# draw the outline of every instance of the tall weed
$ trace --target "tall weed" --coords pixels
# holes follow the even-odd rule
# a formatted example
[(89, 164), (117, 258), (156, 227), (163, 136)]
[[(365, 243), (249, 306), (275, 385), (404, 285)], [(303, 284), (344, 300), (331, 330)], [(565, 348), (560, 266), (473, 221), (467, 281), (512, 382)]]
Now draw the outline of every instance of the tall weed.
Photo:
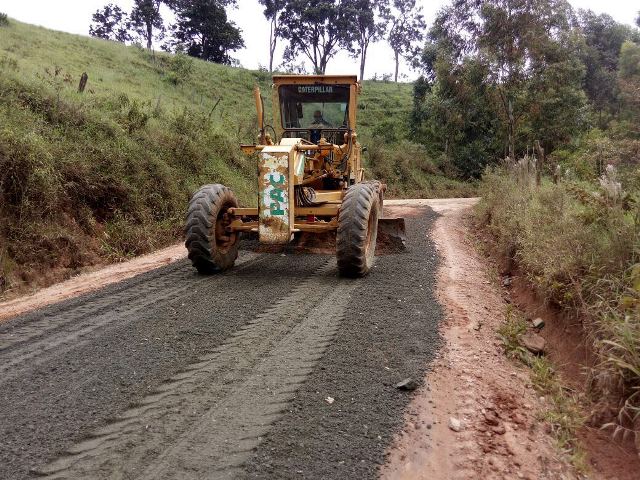
[(588, 336), (593, 339), (593, 347), (601, 359), (592, 377), (602, 379), (593, 386), (620, 407), (619, 424), (625, 428), (640, 418), (640, 291), (640, 267), (638, 256), (640, 249), (640, 226), (636, 198), (640, 191), (623, 191), (615, 169), (605, 166), (601, 177), (588, 181), (561, 180), (557, 184), (545, 179), (538, 188), (534, 183), (522, 180), (521, 172), (514, 168), (497, 168), (486, 172), (480, 186), (481, 199), (475, 214), (494, 236), (505, 253), (514, 259), (540, 293), (552, 302), (584, 318)]

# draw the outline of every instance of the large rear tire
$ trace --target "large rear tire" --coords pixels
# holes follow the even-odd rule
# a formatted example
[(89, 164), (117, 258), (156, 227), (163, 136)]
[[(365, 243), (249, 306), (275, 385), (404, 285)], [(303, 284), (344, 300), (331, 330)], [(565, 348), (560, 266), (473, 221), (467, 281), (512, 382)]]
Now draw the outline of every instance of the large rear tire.
[(193, 195), (190, 201), (187, 216), (185, 230), (185, 244), (188, 251), (188, 257), (200, 274), (211, 274), (232, 268), (238, 255), (238, 243), (239, 235), (235, 233), (228, 233), (224, 230), (230, 221), (227, 211), (230, 207), (238, 207), (237, 199), (230, 189), (220, 184), (210, 184), (202, 187)]
[(379, 194), (371, 185), (360, 183), (349, 187), (343, 200), (338, 219), (338, 227), (336, 237), (336, 251), (339, 274), (346, 277), (356, 278), (365, 276), (370, 270), (374, 264), (380, 199)]

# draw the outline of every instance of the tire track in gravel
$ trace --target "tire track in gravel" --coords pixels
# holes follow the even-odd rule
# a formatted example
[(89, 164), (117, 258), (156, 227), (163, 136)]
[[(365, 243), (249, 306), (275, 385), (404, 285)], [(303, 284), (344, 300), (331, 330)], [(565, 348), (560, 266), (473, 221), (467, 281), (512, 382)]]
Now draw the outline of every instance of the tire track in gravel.
[[(436, 215), (428, 206), (401, 210), (384, 206), (388, 213), (406, 217), (407, 252), (379, 256), (372, 272), (355, 287), (346, 306), (347, 317), (340, 325), (334, 339), (288, 406), (286, 412), (271, 428), (243, 466), (238, 479), (377, 479), (387, 447), (404, 424), (403, 413), (412, 397), (411, 393), (396, 389), (394, 385), (408, 377), (420, 381), (441, 344), (438, 325), (442, 318), (442, 311), (434, 296), (435, 279), (438, 257), (429, 233)], [(330, 405), (324, 399), (329, 396), (335, 399)]]
[[(164, 299), (160, 291), (147, 306), (132, 313), (113, 313), (111, 322), (83, 337), (82, 341), (63, 345), (46, 353), (46, 361), (19, 363), (11, 372), (11, 378), (1, 378), (0, 399), (0, 478), (19, 480), (33, 477), (30, 469), (47, 464), (97, 429), (107, 425), (194, 362), (214, 352), (238, 331), (303, 282), (325, 262), (327, 257), (317, 256), (261, 255), (235, 269), (210, 277), (198, 276), (186, 260), (148, 273), (89, 295), (48, 307), (39, 312), (9, 320), (2, 327), (17, 326), (76, 307), (100, 301), (114, 291), (118, 292), (150, 282), (175, 269), (182, 271), (184, 278), (169, 285), (168, 289), (187, 287), (177, 298)], [(2, 361), (11, 360), (11, 354), (20, 355), (31, 342), (5, 350)]]
[(235, 478), (239, 468), (281, 413), (331, 341), (344, 315), (350, 292), (358, 285), (357, 281), (336, 278), (336, 260), (332, 258), (291, 292), (233, 335), (229, 341), (173, 377), (155, 392), (143, 399), (140, 405), (124, 413), (113, 423), (94, 432), (91, 438), (72, 447), (67, 455), (41, 469), (40, 474), (50, 474), (52, 478), (129, 478), (158, 479), (169, 478), (194, 479), (213, 476), (217, 478)]
[[(90, 334), (99, 328), (117, 324), (114, 320), (114, 315), (122, 317), (131, 316), (161, 302), (170, 302), (183, 296), (185, 292), (203, 282), (212, 282), (211, 278), (195, 276), (186, 266), (188, 262), (184, 261), (164, 268), (161, 275), (156, 275), (151, 281), (140, 279), (132, 285), (124, 285), (116, 287), (116, 291), (95, 301), (86, 303), (79, 299), (59, 308), (25, 315), (13, 322), (0, 326), (0, 385), (21, 372), (15, 368), (27, 361), (33, 366), (48, 361), (48, 352), (58, 356), (70, 348), (77, 348), (82, 342), (91, 341)], [(247, 252), (238, 259), (237, 264), (240, 267), (258, 259), (258, 254)], [(219, 280), (224, 277), (213, 277), (213, 281)]]

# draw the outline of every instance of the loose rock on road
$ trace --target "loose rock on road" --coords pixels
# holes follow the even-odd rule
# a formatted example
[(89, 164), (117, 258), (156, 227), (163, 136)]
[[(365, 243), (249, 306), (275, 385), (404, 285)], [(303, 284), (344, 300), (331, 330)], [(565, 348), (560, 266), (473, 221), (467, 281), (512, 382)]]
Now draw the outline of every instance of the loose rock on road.
[(361, 280), (340, 279), (333, 256), (260, 254), (243, 250), (233, 271), (210, 277), (198, 276), (185, 259), (94, 292), (0, 323), (0, 478), (23, 479), (45, 474), (55, 478), (373, 478), (384, 461), (384, 453), (403, 423), (403, 412), (412, 395), (395, 387), (406, 378), (420, 379), (439, 346), (438, 325), (442, 314), (433, 294), (437, 257), (428, 233), (435, 216), (428, 207), (419, 207), (407, 219), (408, 252), (378, 257), (371, 275)]

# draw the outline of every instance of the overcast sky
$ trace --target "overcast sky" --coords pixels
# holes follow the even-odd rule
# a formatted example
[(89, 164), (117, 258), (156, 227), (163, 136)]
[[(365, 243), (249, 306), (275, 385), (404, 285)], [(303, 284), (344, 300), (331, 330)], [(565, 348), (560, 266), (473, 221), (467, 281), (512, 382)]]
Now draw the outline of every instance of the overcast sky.
[[(73, 33), (87, 35), (92, 13), (107, 3), (116, 3), (126, 10), (131, 8), (132, 0), (0, 0), (0, 11), (21, 21)], [(256, 0), (238, 0), (238, 7), (229, 12), (229, 16), (242, 31), (246, 47), (232, 55), (246, 68), (257, 68), (259, 64), (268, 66), (268, 50), (269, 26), (262, 14), (262, 9)], [(620, 22), (633, 25), (640, 9), (640, 3), (635, 0), (569, 0), (575, 8), (587, 8), (599, 13), (607, 13)], [(392, 52), (386, 44), (378, 43), (370, 47), (367, 62), (365, 78), (370, 78), (375, 74), (393, 73), (394, 65)], [(327, 73), (338, 74), (357, 74), (359, 67), (357, 60), (351, 59), (348, 55), (341, 53), (329, 63)], [(422, 6), (428, 25), (432, 23), (438, 9), (451, 0), (417, 0)], [(416, 75), (405, 67), (400, 70), (411, 79)], [(277, 54), (278, 62), (283, 48), (279, 48)]]

